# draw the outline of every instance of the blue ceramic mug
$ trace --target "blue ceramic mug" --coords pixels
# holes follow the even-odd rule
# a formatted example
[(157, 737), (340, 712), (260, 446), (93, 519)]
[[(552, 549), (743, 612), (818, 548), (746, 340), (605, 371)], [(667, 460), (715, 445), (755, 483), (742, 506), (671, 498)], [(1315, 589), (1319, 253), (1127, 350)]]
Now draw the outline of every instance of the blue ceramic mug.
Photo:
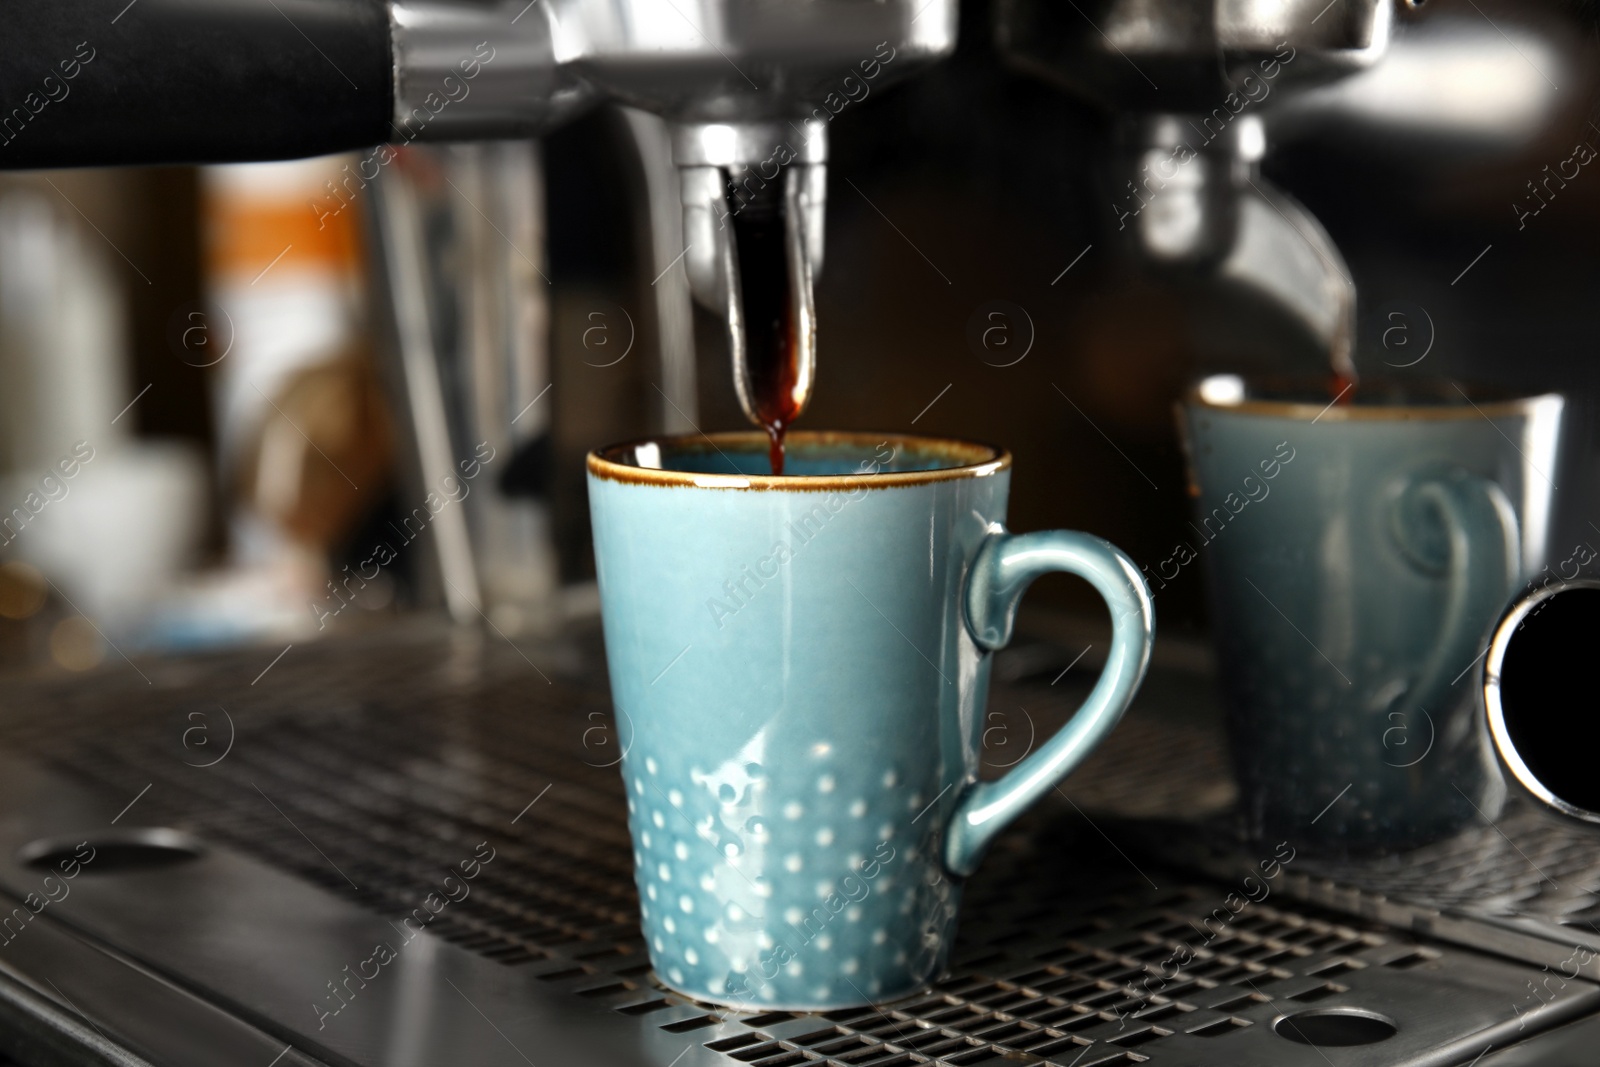
[(1431, 842), (1497, 813), (1504, 795), (1469, 676), (1509, 596), (1542, 566), (1548, 535), (1562, 401), (1557, 395), (1497, 399), (1447, 382), (1363, 383), (1345, 403), (1335, 404), (1322, 383), (1252, 381), (1225, 374), (1202, 381), (1180, 409), (1197, 513), (1189, 535), (1153, 573), (1163, 583), (1194, 558), (1205, 559), (1233, 759), (1249, 834), (1322, 846), (1327, 855), (1402, 849)]
[[(1006, 533), (1003, 524), (1012, 458), (1001, 449), (947, 440), (804, 432), (789, 435), (786, 476), (769, 476), (765, 435), (739, 433), (635, 442), (590, 454), (588, 485), (611, 686), (626, 749), (622, 760), (645, 936), (658, 979), (689, 997), (741, 1007), (824, 1010), (902, 997), (939, 977), (952, 943), (961, 884), (999, 830), (1080, 764), (1117, 723), (1144, 676), (1154, 624), (1149, 592), (1131, 560), (1105, 541), (1075, 532)], [(1106, 667), (1089, 698), (1065, 727), (996, 783), (977, 782), (990, 654), (1009, 640), (1018, 599), (1033, 578), (1056, 570), (1081, 575), (1108, 601), (1115, 627)]]

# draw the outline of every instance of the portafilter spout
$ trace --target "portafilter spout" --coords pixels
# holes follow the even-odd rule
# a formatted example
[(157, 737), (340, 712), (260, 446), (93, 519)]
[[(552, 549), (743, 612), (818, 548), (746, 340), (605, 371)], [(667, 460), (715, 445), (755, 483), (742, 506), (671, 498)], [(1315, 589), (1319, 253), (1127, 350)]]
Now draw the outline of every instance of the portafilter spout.
[(1128, 245), (1148, 267), (1176, 272), (1211, 273), (1261, 294), (1300, 322), (1327, 352), (1329, 365), (1344, 379), (1355, 381), (1356, 289), (1343, 255), (1316, 217), (1295, 199), (1261, 174), (1260, 163), (1266, 148), (1265, 125), (1257, 114), (1240, 114), (1224, 127), (1209, 116), (1136, 112), (1120, 119), (1114, 164), (1129, 190), (1115, 206), (1119, 231), (1131, 231)]
[(1350, 272), (1329, 235), (1305, 207), (1261, 177), (1259, 164), (1269, 145), (1270, 115), (1286, 96), (1305, 93), (1371, 67), (1388, 52), (1396, 5), (1390, 0), (1232, 0), (1205, 5), (1186, 0), (1087, 0), (1081, 8), (1048, 0), (996, 0), (996, 41), (1009, 64), (1101, 105), (1117, 118), (1117, 147), (1110, 165), (1113, 199), (1109, 214), (1130, 253), (1147, 267), (1220, 276), (1256, 292), (1300, 321), (1325, 349), (1330, 367), (1343, 377), (1354, 379), (1355, 286)]
[[(826, 189), (826, 124), (816, 119), (803, 122), (679, 123), (673, 126), (674, 157), (679, 167), (684, 216), (685, 264), (695, 302), (724, 319), (736, 392), (745, 415), (764, 428), (791, 421), (807, 407), (815, 377), (816, 341), (814, 281), (822, 266)], [(773, 347), (783, 350), (784, 359), (774, 360)]]

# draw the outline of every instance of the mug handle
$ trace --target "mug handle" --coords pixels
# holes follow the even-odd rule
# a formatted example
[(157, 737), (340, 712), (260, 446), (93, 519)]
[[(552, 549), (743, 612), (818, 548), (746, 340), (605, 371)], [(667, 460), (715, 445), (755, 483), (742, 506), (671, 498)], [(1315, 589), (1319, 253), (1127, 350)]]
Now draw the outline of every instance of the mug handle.
[(992, 533), (980, 547), (967, 578), (965, 601), (968, 628), (977, 644), (988, 653), (1005, 646), (1012, 637), (1017, 607), (1023, 592), (1034, 579), (1046, 573), (1067, 572), (1087, 579), (1105, 600), (1113, 618), (1113, 637), (1105, 668), (1087, 700), (1053, 737), (996, 781), (975, 783), (959, 798), (947, 827), (943, 861), (949, 871), (962, 877), (974, 873), (989, 842), (1016, 817), (1074, 770), (1116, 725), (1141, 683), (1149, 662), (1155, 617), (1150, 592), (1137, 567), (1129, 557), (1105, 540), (1081, 532), (1045, 531), (1018, 535), (1002, 532)]
[[(1515, 588), (1520, 570), (1518, 520), (1509, 500), (1500, 485), (1455, 467), (1413, 476), (1402, 489), (1391, 514), (1391, 532), (1406, 561), (1419, 572), (1447, 581), (1449, 596), (1436, 645), (1413, 684), (1395, 699), (1425, 697), (1475, 656), (1477, 644), (1498, 617)], [(1437, 508), (1444, 534), (1444, 544), (1428, 544), (1416, 520), (1418, 506)]]

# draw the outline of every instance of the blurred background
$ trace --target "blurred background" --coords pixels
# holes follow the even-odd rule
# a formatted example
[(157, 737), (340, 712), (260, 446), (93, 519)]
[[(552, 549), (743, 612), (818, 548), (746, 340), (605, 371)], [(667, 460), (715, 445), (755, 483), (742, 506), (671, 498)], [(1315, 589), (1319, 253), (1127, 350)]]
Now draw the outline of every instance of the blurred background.
[[(143, 652), (303, 640), (425, 609), (484, 619), (508, 636), (548, 629), (596, 609), (582, 458), (590, 448), (648, 433), (742, 428), (720, 321), (690, 306), (673, 234), (651, 224), (678, 204), (664, 124), (644, 113), (606, 104), (540, 141), (403, 148), (377, 168), (370, 153), (285, 163), (0, 173), (0, 664), (63, 673)], [(967, 0), (957, 55), (919, 77), (849, 104), (831, 124), (827, 258), (817, 288), (820, 378), (804, 428), (910, 431), (992, 440), (1015, 452), (1012, 528), (1071, 527), (1107, 537), (1152, 567), (1186, 537), (1189, 502), (1172, 404), (1197, 376), (1222, 369), (1326, 373), (1327, 341), (1262, 284), (1211, 270), (1153, 265), (1131, 245), (1126, 135), (1089, 95), (1037, 76), (995, 46), (993, 5)], [(1600, 40), (1582, 8), (1553, 0), (1432, 0), (1403, 4), (1384, 62), (1339, 79), (1251, 102), (1267, 133), (1260, 174), (1320, 220), (1359, 293), (1354, 361), (1363, 374), (1410, 375), (1569, 395), (1551, 558), (1599, 537), (1595, 459), (1600, 210)], [(1200, 569), (1188, 567), (1157, 596), (1167, 633), (1205, 627)], [(1036, 601), (1079, 612), (1098, 601), (1066, 577), (1045, 580)]]

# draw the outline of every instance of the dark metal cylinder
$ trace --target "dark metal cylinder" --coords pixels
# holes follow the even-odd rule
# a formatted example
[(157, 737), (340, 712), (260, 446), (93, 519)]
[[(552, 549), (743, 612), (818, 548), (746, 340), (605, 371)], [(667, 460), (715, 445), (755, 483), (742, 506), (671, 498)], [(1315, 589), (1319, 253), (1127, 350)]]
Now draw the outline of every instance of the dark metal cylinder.
[(1487, 653), (1484, 670), (1485, 706), (1492, 740), (1505, 770), (1537, 799), (1562, 814), (1591, 823), (1600, 823), (1600, 708), (1596, 708), (1594, 658), (1600, 646), (1600, 579), (1558, 580), (1538, 587), (1514, 603), (1497, 626)]

